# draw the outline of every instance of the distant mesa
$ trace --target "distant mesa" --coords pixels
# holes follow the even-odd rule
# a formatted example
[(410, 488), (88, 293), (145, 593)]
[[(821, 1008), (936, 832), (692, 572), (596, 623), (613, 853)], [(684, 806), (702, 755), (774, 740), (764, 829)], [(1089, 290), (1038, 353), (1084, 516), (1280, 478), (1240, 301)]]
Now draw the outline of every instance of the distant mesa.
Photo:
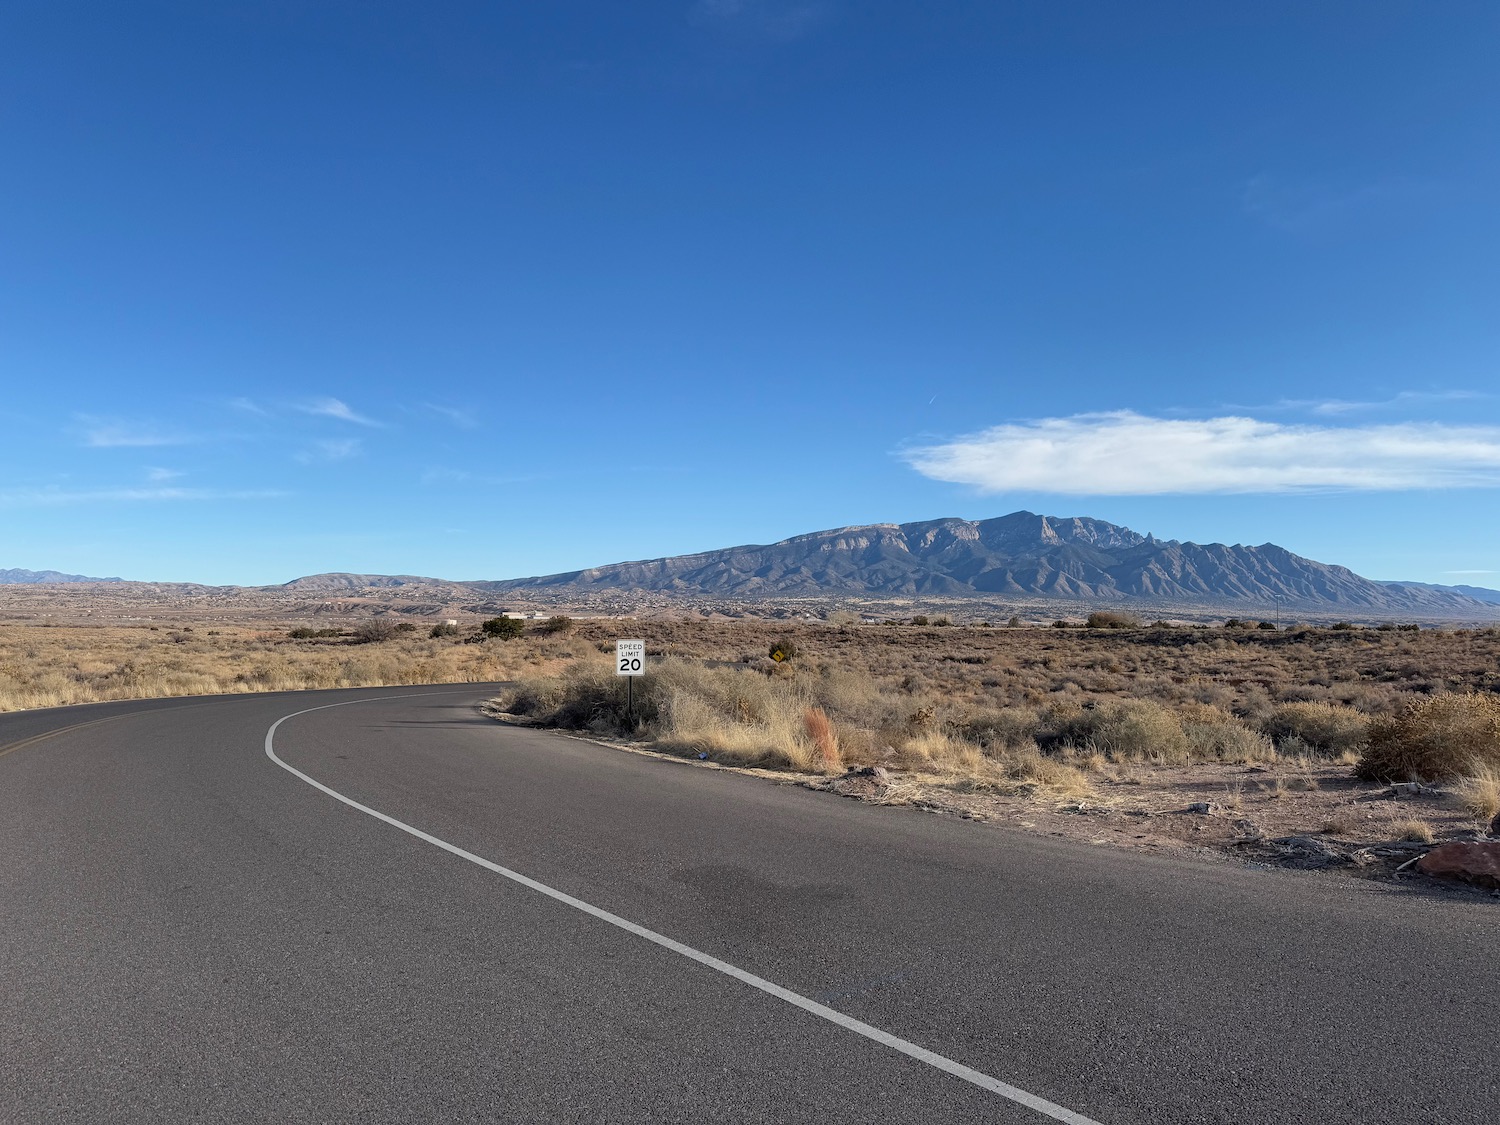
[(59, 572), (51, 570), (37, 571), (22, 569), (0, 569), (0, 584), (50, 584), (73, 583), (116, 583), (124, 581), (117, 577), (100, 578)]
[(618, 590), (745, 598), (842, 594), (870, 596), (984, 596), (1043, 598), (1092, 603), (1173, 603), (1185, 606), (1250, 603), (1268, 610), (1280, 600), (1288, 606), (1447, 616), (1493, 617), (1500, 593), (1419, 584), (1371, 581), (1344, 567), (1311, 561), (1273, 544), (1246, 546), (1161, 540), (1124, 527), (1085, 517), (1056, 518), (1024, 511), (977, 522), (953, 518), (912, 523), (854, 526), (802, 535), (768, 545), (752, 545), (503, 582), (470, 584), (491, 593), (539, 591), (579, 593)]

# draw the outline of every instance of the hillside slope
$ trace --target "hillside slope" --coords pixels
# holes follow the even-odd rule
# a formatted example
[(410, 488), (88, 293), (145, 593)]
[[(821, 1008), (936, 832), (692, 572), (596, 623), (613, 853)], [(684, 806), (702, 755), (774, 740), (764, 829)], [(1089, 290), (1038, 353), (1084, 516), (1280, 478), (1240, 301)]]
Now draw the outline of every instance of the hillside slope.
[(1279, 596), (1288, 605), (1402, 612), (1490, 616), (1494, 608), (1457, 592), (1411, 584), (1373, 582), (1346, 568), (1306, 559), (1274, 544), (1251, 546), (1166, 541), (1106, 522), (1082, 517), (1059, 518), (1021, 512), (976, 522), (952, 518), (912, 523), (848, 527), (798, 536), (769, 545), (749, 545), (691, 555), (623, 563), (560, 574), (473, 586), (493, 592), (632, 590), (741, 597), (830, 595), (987, 595), (1054, 598), (1094, 602), (1274, 603)]

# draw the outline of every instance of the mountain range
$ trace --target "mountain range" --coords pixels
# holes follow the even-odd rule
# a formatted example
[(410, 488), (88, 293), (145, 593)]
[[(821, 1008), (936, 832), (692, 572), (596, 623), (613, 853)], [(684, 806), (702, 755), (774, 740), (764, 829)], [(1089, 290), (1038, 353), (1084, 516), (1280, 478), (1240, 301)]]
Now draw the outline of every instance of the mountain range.
[[(1344, 567), (1306, 559), (1272, 543), (1252, 546), (1166, 540), (1088, 517), (1057, 518), (1024, 511), (978, 522), (951, 518), (910, 523), (852, 526), (797, 536), (767, 545), (746, 545), (696, 554), (614, 564), (558, 574), (501, 581), (456, 582), (412, 575), (322, 573), (259, 589), (316, 598), (372, 591), (458, 602), (478, 596), (491, 599), (532, 594), (558, 600), (615, 592), (749, 601), (776, 597), (964, 597), (1151, 606), (1268, 612), (1277, 605), (1311, 611), (1489, 619), (1500, 615), (1500, 592), (1479, 587), (1372, 581)], [(45, 571), (0, 570), (0, 583), (120, 582)]]
[(0, 569), (0, 584), (46, 584), (69, 583), (111, 583), (122, 582), (120, 578), (100, 578), (64, 573), (52, 570), (38, 571), (22, 569)]
[(1023, 511), (978, 522), (952, 518), (912, 523), (853, 526), (798, 536), (769, 545), (753, 545), (502, 582), (470, 584), (496, 594), (541, 591), (585, 593), (617, 589), (744, 598), (846, 594), (870, 596), (988, 596), (1059, 599), (1078, 602), (1247, 603), (1269, 608), (1280, 599), (1289, 605), (1394, 612), (1492, 615), (1494, 605), (1452, 588), (1417, 583), (1375, 582), (1344, 567), (1316, 562), (1269, 543), (1258, 546), (1203, 544), (1160, 539), (1087, 517), (1056, 518)]

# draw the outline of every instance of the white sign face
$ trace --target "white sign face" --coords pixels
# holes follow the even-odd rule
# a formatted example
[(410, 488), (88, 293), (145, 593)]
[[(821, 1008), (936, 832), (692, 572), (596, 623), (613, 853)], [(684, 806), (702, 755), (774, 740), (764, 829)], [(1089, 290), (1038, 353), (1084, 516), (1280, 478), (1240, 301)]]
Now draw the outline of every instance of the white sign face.
[(645, 669), (645, 640), (617, 640), (616, 675), (627, 676), (643, 676)]

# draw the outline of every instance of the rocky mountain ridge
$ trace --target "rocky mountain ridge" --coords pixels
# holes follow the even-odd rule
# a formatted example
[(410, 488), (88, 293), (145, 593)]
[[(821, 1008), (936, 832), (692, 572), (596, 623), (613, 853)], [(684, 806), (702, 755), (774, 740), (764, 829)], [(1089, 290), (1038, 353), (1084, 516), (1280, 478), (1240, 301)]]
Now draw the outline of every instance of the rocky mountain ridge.
[(535, 578), (470, 584), (488, 592), (632, 590), (745, 598), (846, 594), (868, 596), (998, 596), (1048, 598), (1079, 602), (1241, 603), (1273, 608), (1279, 600), (1289, 606), (1396, 612), (1491, 615), (1494, 607), (1457, 591), (1413, 583), (1382, 583), (1363, 578), (1347, 568), (1304, 558), (1272, 543), (1253, 546), (1163, 540), (1087, 517), (1056, 518), (1023, 511), (979, 522), (952, 518), (912, 523), (853, 526), (797, 536), (769, 545), (749, 545), (685, 556), (621, 563)]

